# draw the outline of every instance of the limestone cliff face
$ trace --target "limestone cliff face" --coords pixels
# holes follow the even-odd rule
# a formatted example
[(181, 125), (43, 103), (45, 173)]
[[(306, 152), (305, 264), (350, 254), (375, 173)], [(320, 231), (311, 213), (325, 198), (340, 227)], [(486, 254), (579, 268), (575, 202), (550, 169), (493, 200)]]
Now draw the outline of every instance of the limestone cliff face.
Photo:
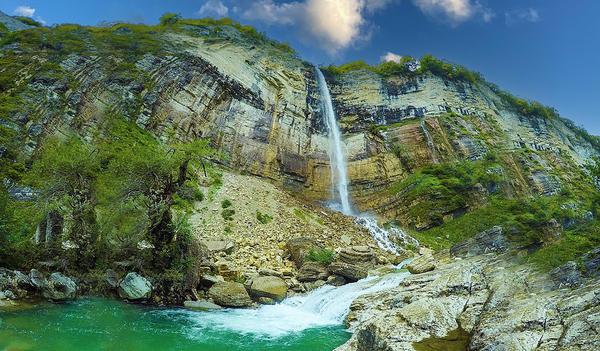
[[(108, 114), (119, 113), (166, 139), (211, 138), (215, 146), (227, 155), (226, 164), (235, 169), (270, 178), (285, 188), (311, 199), (327, 199), (331, 196), (327, 133), (321, 113), (314, 67), (290, 54), (266, 44), (258, 45), (245, 39), (235, 27), (220, 27), (217, 40), (205, 27), (189, 27), (186, 32), (157, 32), (163, 50), (159, 53), (147, 53), (136, 58), (134, 64), (115, 73), (115, 68), (124, 65), (123, 57), (99, 50), (57, 56), (45, 51), (29, 52), (15, 42), (0, 48), (1, 57), (27, 58), (27, 64), (19, 68), (14, 83), (6, 93), (21, 96), (23, 102), (19, 109), (2, 116), (5, 126), (26, 131), (28, 152), (33, 151), (40, 136), (61, 129), (91, 131)], [(343, 139), (349, 160), (350, 192), (358, 208), (365, 210), (374, 210), (389, 218), (402, 217), (401, 195), (389, 191), (390, 187), (424, 165), (462, 159), (475, 160), (483, 158), (489, 151), (502, 151), (504, 164), (510, 169), (489, 170), (511, 174), (506, 191), (550, 194), (559, 190), (561, 180), (555, 173), (580, 165), (598, 152), (559, 120), (526, 117), (518, 114), (487, 86), (451, 81), (429, 74), (413, 78), (393, 77), (388, 79), (365, 69), (335, 76), (327, 76), (338, 117), (344, 133)], [(57, 64), (63, 78), (41, 72), (48, 64)], [(112, 35), (128, 35), (128, 28), (120, 27)]]

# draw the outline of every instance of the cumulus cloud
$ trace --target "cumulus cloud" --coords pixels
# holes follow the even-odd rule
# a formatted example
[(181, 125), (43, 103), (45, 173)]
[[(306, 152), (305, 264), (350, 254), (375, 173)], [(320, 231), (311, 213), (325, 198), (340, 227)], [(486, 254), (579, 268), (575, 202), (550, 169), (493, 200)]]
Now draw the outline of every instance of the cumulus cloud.
[(201, 7), (198, 12), (199, 15), (203, 16), (224, 17), (228, 15), (229, 9), (224, 3), (219, 0), (207, 0)]
[(480, 17), (486, 23), (491, 21), (495, 16), (494, 12), (477, 1), (465, 0), (413, 0), (413, 3), (425, 14), (435, 17), (440, 17), (447, 20), (451, 23), (456, 25), (466, 21), (474, 17)]
[(258, 0), (246, 7), (242, 13), (242, 17), (249, 20), (260, 21), (264, 23), (282, 25), (294, 25), (307, 37), (315, 40), (322, 47), (332, 55), (356, 42), (369, 36), (368, 28), (369, 23), (366, 16), (382, 9), (395, 0), (308, 0), (277, 3), (272, 0)]
[(381, 62), (393, 62), (400, 63), (402, 59), (402, 56), (391, 52), (388, 52), (380, 58)]
[(506, 24), (510, 26), (516, 24), (520, 22), (526, 22), (535, 23), (541, 20), (539, 13), (536, 9), (532, 8), (526, 8), (528, 9), (523, 9), (511, 11), (505, 13), (505, 20)]
[(14, 14), (20, 16), (29, 17), (33, 17), (35, 13), (36, 9), (29, 6), (19, 6), (14, 10)]

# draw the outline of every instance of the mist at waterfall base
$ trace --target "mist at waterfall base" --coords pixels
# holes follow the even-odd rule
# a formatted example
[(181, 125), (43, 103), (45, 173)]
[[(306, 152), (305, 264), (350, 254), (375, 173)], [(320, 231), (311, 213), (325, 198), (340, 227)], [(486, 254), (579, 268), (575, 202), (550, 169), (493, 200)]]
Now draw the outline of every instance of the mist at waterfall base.
[(338, 287), (326, 285), (305, 295), (292, 297), (276, 305), (265, 305), (255, 309), (230, 309), (208, 312), (198, 312), (181, 309), (154, 308), (127, 304), (113, 300), (97, 299), (82, 300), (67, 304), (47, 304), (37, 305), (30, 309), (0, 314), (0, 350), (62, 350), (66, 351), (85, 350), (123, 350), (234, 351), (238, 350), (279, 351), (329, 351), (349, 340), (350, 335), (343, 326), (343, 321), (353, 300), (362, 295), (396, 287), (409, 274), (405, 271), (397, 271), (381, 277), (370, 277), (357, 282)]
[(394, 228), (394, 230), (387, 230), (379, 226), (376, 217), (368, 213), (356, 213), (351, 204), (349, 196), (348, 186), (349, 182), (347, 172), (347, 159), (343, 147), (342, 139), (329, 89), (322, 71), (316, 67), (317, 80), (321, 99), (321, 106), (328, 132), (329, 148), (329, 154), (332, 183), (334, 191), (334, 200), (328, 202), (327, 206), (332, 209), (348, 216), (352, 216), (356, 218), (356, 223), (366, 228), (377, 243), (381, 249), (394, 253), (398, 253), (399, 248), (393, 239), (407, 238), (406, 234), (398, 228)]

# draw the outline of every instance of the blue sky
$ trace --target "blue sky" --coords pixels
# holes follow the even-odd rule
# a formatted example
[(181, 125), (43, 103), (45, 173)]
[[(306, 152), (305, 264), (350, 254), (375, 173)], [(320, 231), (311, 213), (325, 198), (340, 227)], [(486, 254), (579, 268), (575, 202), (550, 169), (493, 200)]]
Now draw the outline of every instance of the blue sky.
[(304, 0), (86, 0), (0, 0), (0, 10), (8, 14), (22, 14), (41, 20), (49, 25), (66, 22), (93, 25), (105, 21), (125, 21), (155, 23), (163, 12), (176, 12), (185, 17), (228, 16), (245, 23), (251, 24), (275, 39), (288, 42), (306, 59), (318, 64), (341, 63), (360, 59), (377, 64), (385, 55), (390, 60), (399, 55), (419, 56), (429, 53), (452, 62), (459, 63), (482, 73), (486, 78), (518, 96), (536, 100), (557, 108), (561, 114), (584, 126), (593, 134), (600, 135), (600, 22), (597, 18), (600, 13), (600, 1), (593, 0)]

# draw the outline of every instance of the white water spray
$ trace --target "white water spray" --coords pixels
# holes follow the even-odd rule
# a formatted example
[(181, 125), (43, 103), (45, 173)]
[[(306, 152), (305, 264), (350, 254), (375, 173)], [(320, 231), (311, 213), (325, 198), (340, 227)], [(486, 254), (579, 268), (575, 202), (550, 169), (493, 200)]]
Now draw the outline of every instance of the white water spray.
[(342, 149), (341, 134), (337, 122), (335, 113), (328, 86), (321, 70), (317, 68), (316, 70), (321, 99), (321, 103), (326, 120), (328, 130), (330, 147), (329, 154), (332, 177), (332, 182), (337, 190), (341, 207), (341, 212), (347, 215), (352, 215), (352, 209), (350, 203), (348, 192), (348, 181), (346, 159)]
[(162, 312), (167, 314), (180, 313), (194, 324), (192, 335), (202, 336), (204, 330), (218, 329), (231, 331), (266, 338), (275, 338), (284, 336), (290, 333), (296, 333), (308, 329), (341, 325), (349, 311), (351, 303), (358, 297), (367, 294), (378, 292), (396, 287), (410, 274), (406, 271), (399, 271), (381, 276), (372, 276), (356, 282), (337, 287), (325, 285), (305, 295), (291, 297), (276, 305), (264, 305), (256, 309), (231, 309), (220, 311), (198, 313), (184, 310), (173, 311), (169, 310)]

